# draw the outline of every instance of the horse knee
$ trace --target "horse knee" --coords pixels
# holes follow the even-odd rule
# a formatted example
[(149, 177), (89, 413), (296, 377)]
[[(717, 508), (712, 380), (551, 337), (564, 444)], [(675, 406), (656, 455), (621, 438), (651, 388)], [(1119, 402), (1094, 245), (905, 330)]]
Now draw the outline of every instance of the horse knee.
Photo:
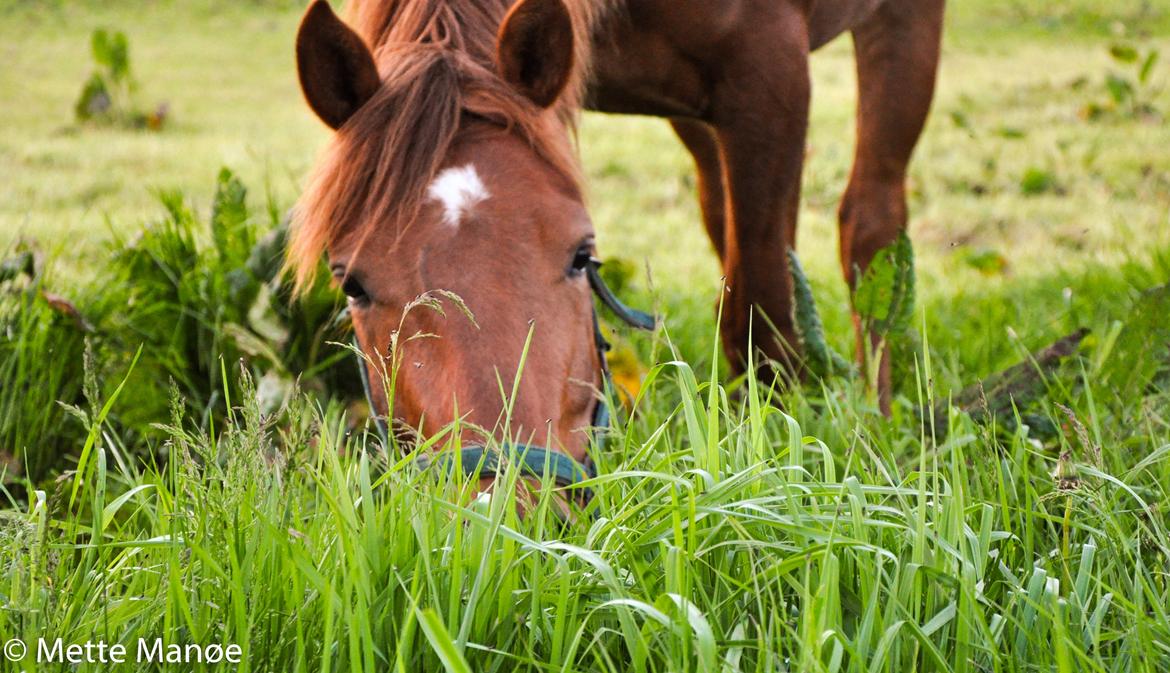
[(839, 208), (840, 250), (843, 272), (850, 285), (854, 285), (856, 270), (865, 271), (878, 251), (894, 242), (907, 225), (908, 211), (903, 177), (881, 180), (853, 179)]

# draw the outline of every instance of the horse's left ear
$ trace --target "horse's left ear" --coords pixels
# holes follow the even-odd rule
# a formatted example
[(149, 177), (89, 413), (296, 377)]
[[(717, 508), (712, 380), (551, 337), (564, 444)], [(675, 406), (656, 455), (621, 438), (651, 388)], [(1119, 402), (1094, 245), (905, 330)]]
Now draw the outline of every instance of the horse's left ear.
[(510, 10), (503, 21), (497, 39), (497, 60), (502, 77), (540, 107), (547, 108), (558, 99), (571, 77), (574, 64), (574, 31), (572, 18), (563, 0), (520, 0)]

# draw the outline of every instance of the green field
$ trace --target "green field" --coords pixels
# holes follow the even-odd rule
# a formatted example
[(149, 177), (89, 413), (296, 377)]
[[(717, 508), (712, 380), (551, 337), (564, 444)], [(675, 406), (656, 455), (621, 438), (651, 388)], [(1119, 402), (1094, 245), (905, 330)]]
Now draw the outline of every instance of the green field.
[[(523, 520), (508, 497), (470, 500), (463, 488), (345, 433), (358, 408), (340, 394), (353, 365), (320, 326), (336, 307), (323, 287), (312, 306), (284, 316), (282, 341), (254, 314), (274, 285), (233, 286), (258, 241), (291, 204), (327, 133), (305, 107), (296, 83), (291, 44), (302, 6), (293, 2), (0, 0), (0, 261), (32, 249), (41, 277), (0, 281), (0, 643), (19, 637), (33, 649), (20, 666), (0, 659), (0, 670), (74, 670), (61, 663), (35, 663), (37, 638), (123, 643), (134, 656), (139, 638), (179, 644), (239, 644), (243, 663), (205, 665), (208, 670), (317, 671), (1170, 671), (1170, 209), (1170, 9), (1142, 0), (952, 0), (939, 93), (911, 175), (911, 230), (917, 261), (918, 306), (892, 416), (884, 419), (862, 384), (837, 378), (775, 393), (726, 377), (714, 339), (719, 270), (699, 222), (690, 161), (663, 121), (586, 115), (579, 140), (602, 256), (627, 262), (623, 296), (662, 315), (664, 326), (654, 337), (622, 334), (623, 347), (645, 372), (642, 398), (603, 452), (594, 516), (563, 527), (543, 504)], [(849, 41), (842, 38), (814, 56), (814, 102), (798, 245), (832, 345), (846, 353), (852, 340), (846, 290), (836, 263), (836, 209), (852, 159), (854, 80)], [(101, 26), (127, 32), (139, 106), (169, 103), (168, 124), (157, 132), (76, 123), (72, 106), (91, 69), (89, 34)], [(1007, 393), (989, 377), (1081, 327), (1092, 332), (1062, 365), (1025, 366), (1034, 385)], [(234, 239), (223, 245), (204, 226), (215, 207), (244, 198), (221, 166), (248, 187), (248, 213), (223, 225)], [(83, 664), (79, 670), (204, 670), (130, 662), (121, 666)], [(49, 305), (42, 290), (72, 301), (84, 321)], [(1139, 64), (1154, 51), (1162, 54), (1142, 84)]]

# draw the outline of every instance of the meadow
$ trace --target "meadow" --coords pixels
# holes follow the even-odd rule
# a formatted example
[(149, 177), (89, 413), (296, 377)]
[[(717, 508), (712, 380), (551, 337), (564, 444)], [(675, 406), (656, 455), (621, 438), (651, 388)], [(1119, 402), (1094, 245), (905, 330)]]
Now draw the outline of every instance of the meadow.
[[(294, 2), (0, 0), (0, 484), (0, 643), (19, 639), (31, 648), (23, 661), (0, 661), (0, 670), (509, 671), (1164, 671), (1170, 669), (1170, 184), (1170, 10), (1143, 0), (951, 1), (939, 94), (912, 172), (911, 207), (919, 299), (891, 417), (883, 417), (862, 382), (834, 377), (775, 392), (727, 376), (714, 335), (719, 271), (700, 225), (690, 161), (663, 121), (585, 115), (579, 141), (600, 245), (626, 300), (663, 318), (652, 337), (616, 330), (622, 367), (640, 379), (640, 392), (596, 456), (601, 469), (591, 510), (569, 525), (557, 520), (546, 498), (524, 519), (509, 498), (470, 499), (466, 485), (381, 448), (353, 425), (363, 415), (335, 293), (322, 284), (297, 304), (278, 275), (281, 222), (327, 133), (303, 105), (290, 49), (301, 7)], [(850, 352), (849, 295), (836, 264), (836, 208), (852, 159), (854, 76), (847, 38), (814, 56), (814, 102), (798, 248), (833, 347)], [(73, 103), (91, 70), (90, 33), (103, 26), (129, 36), (136, 105), (169, 106), (160, 131), (76, 123)], [(38, 638), (137, 645), (138, 638), (181, 644), (240, 646), (241, 662), (86, 664), (35, 661)], [(1081, 328), (1090, 331), (1059, 364), (1035, 354)]]

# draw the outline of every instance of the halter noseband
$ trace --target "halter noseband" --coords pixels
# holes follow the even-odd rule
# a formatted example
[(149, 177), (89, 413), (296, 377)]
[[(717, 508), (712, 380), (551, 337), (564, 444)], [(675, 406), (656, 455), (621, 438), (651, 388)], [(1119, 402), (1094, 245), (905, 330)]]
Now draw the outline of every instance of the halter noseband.
[[(424, 457), (419, 461), (424, 466), (437, 462), (451, 469), (460, 469), (466, 477), (489, 478), (499, 476), (505, 464), (520, 468), (526, 476), (541, 478), (549, 475), (558, 487), (565, 488), (574, 486), (597, 476), (596, 468), (590, 457), (582, 464), (566, 454), (533, 444), (506, 442), (497, 450), (480, 445), (465, 447), (457, 454), (442, 454), (436, 458)], [(652, 331), (656, 324), (655, 318), (647, 313), (628, 307), (618, 299), (605, 283), (599, 272), (601, 261), (594, 258), (590, 260), (585, 269), (592, 292), (614, 315), (631, 327)], [(605, 438), (604, 431), (610, 426), (611, 414), (604, 395), (614, 390), (607, 354), (611, 347), (602, 334), (595, 306), (592, 311), (594, 342), (601, 368), (604, 390), (594, 409), (591, 425), (598, 433), (599, 442)], [(359, 355), (358, 366), (364, 393), (375, 423), (377, 434), (383, 445), (389, 447), (389, 434), (386, 419), (377, 414), (373, 401), (368, 369)], [(592, 493), (587, 487), (581, 490), (579, 501), (583, 507), (592, 499)], [(363, 351), (355, 333), (354, 344), (359, 354)]]

